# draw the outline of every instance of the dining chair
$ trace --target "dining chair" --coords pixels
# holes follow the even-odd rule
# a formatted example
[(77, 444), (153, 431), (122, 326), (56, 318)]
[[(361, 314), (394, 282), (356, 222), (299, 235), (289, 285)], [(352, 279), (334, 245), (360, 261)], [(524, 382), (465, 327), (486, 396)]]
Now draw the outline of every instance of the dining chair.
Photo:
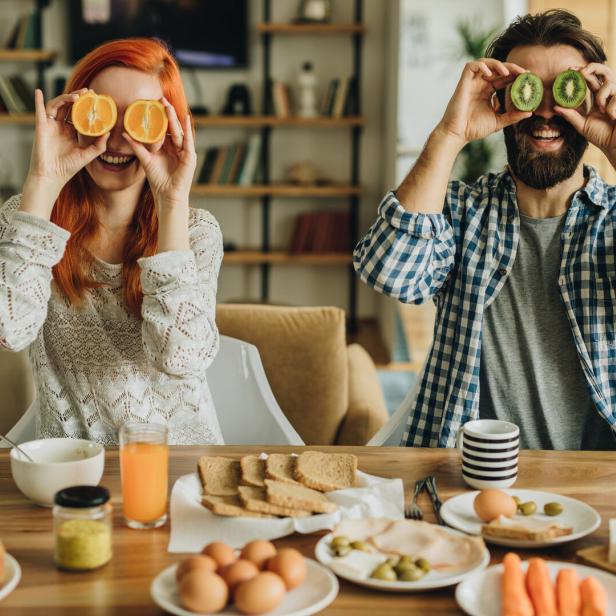
[[(268, 383), (257, 348), (253, 345), (227, 336), (220, 336), (220, 347), (215, 359), (207, 370), (207, 381), (213, 398), (225, 444), (234, 445), (304, 445), (303, 441), (287, 419), (277, 402)], [(35, 438), (35, 401), (7, 434), (8, 438), (19, 444)]]

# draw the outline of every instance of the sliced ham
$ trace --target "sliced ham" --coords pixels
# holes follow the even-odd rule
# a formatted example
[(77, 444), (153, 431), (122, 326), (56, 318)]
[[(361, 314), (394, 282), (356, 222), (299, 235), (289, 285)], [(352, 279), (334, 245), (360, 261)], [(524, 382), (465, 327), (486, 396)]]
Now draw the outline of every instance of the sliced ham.
[(372, 536), (380, 533), (387, 529), (390, 525), (394, 523), (392, 520), (372, 518), (366, 519), (347, 519), (340, 522), (333, 532), (333, 536), (342, 536), (346, 537), (351, 541), (362, 540), (366, 540)]

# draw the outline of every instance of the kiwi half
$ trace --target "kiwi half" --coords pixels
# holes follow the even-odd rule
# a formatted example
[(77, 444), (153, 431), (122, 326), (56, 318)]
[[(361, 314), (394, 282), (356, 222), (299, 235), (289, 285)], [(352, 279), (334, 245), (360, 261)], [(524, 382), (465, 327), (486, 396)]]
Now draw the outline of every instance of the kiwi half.
[(543, 97), (543, 84), (540, 78), (535, 74), (530, 72), (526, 72), (519, 75), (512, 84), (510, 91), (510, 96), (513, 104), (518, 110), (527, 112), (536, 110), (539, 106)]
[(559, 106), (567, 108), (575, 108), (579, 106), (584, 102), (587, 92), (587, 86), (585, 80), (579, 71), (571, 69), (558, 74), (553, 84), (553, 94), (554, 100)]

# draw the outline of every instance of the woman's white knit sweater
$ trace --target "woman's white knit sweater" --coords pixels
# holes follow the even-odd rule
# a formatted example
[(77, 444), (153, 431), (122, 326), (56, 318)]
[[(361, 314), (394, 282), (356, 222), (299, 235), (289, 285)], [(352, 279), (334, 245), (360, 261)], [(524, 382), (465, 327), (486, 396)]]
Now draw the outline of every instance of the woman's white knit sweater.
[(127, 420), (167, 424), (170, 444), (221, 444), (223, 440), (206, 379), (206, 370), (216, 354), (219, 340), (215, 319), (217, 280), (223, 252), (220, 228), (211, 213), (191, 208), (189, 226), (190, 250), (169, 251), (139, 260), (143, 298), (141, 320), (129, 313), (122, 296), (122, 265), (95, 260), (91, 275), (105, 286), (89, 291), (82, 306), (71, 306), (53, 282), (52, 267), (61, 260), (70, 233), (53, 223), (17, 210), (21, 199), (19, 195), (8, 200), (0, 210), (0, 346), (15, 351), (28, 347), (36, 388), (36, 433), (39, 438), (63, 436), (91, 439), (107, 445), (117, 444), (119, 427)]

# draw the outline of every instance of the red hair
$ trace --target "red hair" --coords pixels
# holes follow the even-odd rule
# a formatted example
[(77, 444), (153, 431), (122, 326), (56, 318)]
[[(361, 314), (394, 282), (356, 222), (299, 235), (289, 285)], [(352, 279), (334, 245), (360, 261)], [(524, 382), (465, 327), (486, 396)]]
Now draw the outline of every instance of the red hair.
[[(92, 180), (84, 167), (63, 188), (53, 208), (51, 220), (71, 233), (63, 258), (53, 269), (54, 281), (70, 303), (81, 304), (88, 290), (102, 286), (90, 277), (94, 257), (85, 246), (96, 236), (99, 226), (96, 210), (97, 194)], [(110, 41), (93, 50), (78, 62), (66, 84), (65, 93), (87, 87), (98, 73), (111, 66), (120, 66), (134, 69), (158, 77), (164, 95), (174, 108), (181, 123), (189, 111), (178, 67), (166, 46), (160, 40), (147, 38), (134, 38)], [(123, 248), (123, 296), (130, 312), (140, 317), (143, 296), (140, 281), (140, 270), (136, 259), (154, 254), (156, 250), (158, 223), (152, 194), (147, 179), (131, 223), (130, 236), (132, 241)]]

